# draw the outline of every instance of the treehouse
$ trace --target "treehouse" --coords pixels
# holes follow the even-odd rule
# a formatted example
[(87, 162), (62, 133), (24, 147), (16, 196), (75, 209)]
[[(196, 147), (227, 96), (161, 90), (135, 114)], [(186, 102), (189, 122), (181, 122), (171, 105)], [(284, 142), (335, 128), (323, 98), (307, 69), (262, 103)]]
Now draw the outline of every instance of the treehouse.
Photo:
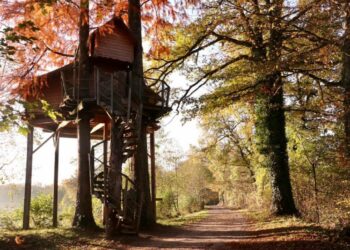
[[(114, 18), (90, 34), (89, 39), (89, 75), (84, 79), (78, 80), (78, 62), (74, 62), (38, 77), (33, 85), (30, 94), (26, 97), (27, 101), (45, 100), (55, 112), (59, 114), (57, 121), (51, 118), (40, 109), (26, 110), (25, 118), (33, 128), (40, 128), (47, 132), (51, 132), (56, 141), (61, 137), (72, 138), (77, 138), (77, 121), (82, 112), (88, 114), (90, 123), (90, 137), (100, 141), (91, 147), (90, 154), (90, 178), (91, 192), (99, 198), (103, 203), (114, 207), (123, 221), (132, 224), (137, 223), (137, 216), (139, 212), (136, 208), (139, 204), (130, 205), (130, 194), (135, 184), (132, 179), (120, 172), (119, 177), (119, 193), (109, 189), (108, 171), (111, 167), (109, 161), (108, 142), (111, 138), (111, 131), (112, 123), (118, 118), (121, 122), (122, 134), (119, 141), (122, 145), (121, 159), (123, 163), (135, 155), (142, 131), (150, 132), (150, 139), (152, 174), (152, 201), (155, 205), (154, 156), (154, 133), (159, 127), (158, 120), (170, 111), (169, 104), (170, 87), (164, 82), (157, 82), (149, 85), (146, 80), (136, 82), (132, 80), (135, 42), (132, 34), (122, 20)], [(24, 218), (24, 228), (29, 228), (30, 185), (31, 181), (31, 163), (32, 155), (37, 151), (32, 148), (33, 141), (31, 132), (28, 137), (27, 167)], [(58, 143), (56, 143), (55, 159), (54, 196), (54, 209), (53, 226), (57, 225), (57, 205)], [(145, 130), (141, 130), (141, 126), (146, 126)], [(102, 151), (100, 156), (95, 152)], [(130, 207), (135, 208), (131, 212)], [(100, 151), (96, 149), (102, 147)]]
[[(48, 102), (53, 109), (62, 115), (63, 120), (74, 120), (79, 110), (87, 106), (92, 116), (91, 123), (92, 129), (99, 124), (107, 122), (109, 119), (108, 115), (113, 114), (123, 116), (130, 116), (142, 102), (143, 108), (143, 116), (148, 120), (150, 125), (165, 114), (169, 112), (168, 102), (170, 89), (166, 83), (162, 82), (155, 85), (147, 85), (146, 81), (143, 82), (142, 97), (140, 94), (140, 86), (131, 82), (131, 75), (134, 52), (134, 40), (132, 35), (121, 19), (115, 18), (103, 26), (95, 30), (90, 36), (90, 55), (89, 59), (90, 65), (90, 74), (88, 79), (82, 79), (87, 82), (81, 87), (78, 83), (78, 72), (76, 63), (72, 63), (41, 76), (36, 79), (36, 85), (41, 86), (39, 90), (34, 88), (35, 96), (30, 96), (26, 99), (31, 100), (40, 98)], [(32, 126), (41, 128), (47, 131), (56, 131), (59, 125), (44, 113), (38, 110), (30, 113), (34, 116), (29, 121)], [(60, 129), (60, 137), (76, 137), (76, 129), (72, 123)], [(91, 135), (96, 139), (102, 139), (103, 136), (101, 131), (97, 131)]]

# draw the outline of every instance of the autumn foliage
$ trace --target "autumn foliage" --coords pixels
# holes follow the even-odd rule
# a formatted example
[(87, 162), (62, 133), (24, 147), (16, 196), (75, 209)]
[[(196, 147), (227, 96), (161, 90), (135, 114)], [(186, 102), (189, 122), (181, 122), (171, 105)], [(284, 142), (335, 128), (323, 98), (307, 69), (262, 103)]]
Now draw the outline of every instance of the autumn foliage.
[[(2, 40), (0, 52), (7, 60), (11, 61), (11, 68), (5, 71), (2, 84), (22, 94), (32, 89), (35, 77), (46, 72), (62, 66), (73, 61), (76, 56), (78, 43), (79, 1), (74, 0), (70, 1), (45, 1), (28, 0), (24, 1), (1, 1), (0, 8), (2, 29), (0, 35)], [(157, 54), (170, 52), (164, 44), (164, 40), (171, 38), (158, 31), (187, 19), (189, 15), (187, 9), (190, 5), (194, 5), (199, 1), (193, 0), (170, 1), (166, 0), (146, 0), (141, 3), (142, 7), (142, 18), (145, 37), (152, 44), (149, 53)], [(98, 0), (90, 2), (90, 26), (92, 31), (103, 24), (114, 16), (121, 17), (127, 23), (127, 16), (128, 0), (118, 0), (110, 1)], [(36, 88), (42, 87), (43, 82), (36, 82)]]

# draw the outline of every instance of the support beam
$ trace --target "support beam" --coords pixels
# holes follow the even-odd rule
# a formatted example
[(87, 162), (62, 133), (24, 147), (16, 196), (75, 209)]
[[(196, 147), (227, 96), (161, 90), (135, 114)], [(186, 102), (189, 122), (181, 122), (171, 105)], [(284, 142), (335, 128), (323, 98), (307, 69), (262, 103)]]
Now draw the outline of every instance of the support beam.
[(93, 134), (102, 128), (106, 127), (105, 126), (105, 123), (100, 123), (95, 126), (93, 128), (90, 133), (91, 134)]
[(151, 168), (151, 189), (152, 201), (153, 205), (152, 207), (153, 211), (153, 215), (156, 221), (156, 175), (155, 156), (155, 137), (154, 132), (151, 132), (150, 135), (150, 150)]
[(24, 199), (24, 203), (23, 224), (23, 229), (29, 229), (30, 223), (30, 212), (31, 194), (32, 174), (33, 151), (33, 134), (34, 130), (32, 126), (28, 126), (27, 145), (27, 150), (26, 169), (25, 186)]
[(58, 211), (58, 181), (59, 161), (59, 146), (60, 136), (60, 132), (57, 132), (56, 134), (54, 144), (55, 142), (55, 150), (54, 169), (54, 173), (53, 192), (53, 227), (57, 227), (58, 225), (58, 219), (57, 221), (58, 215), (57, 217)]
[[(107, 143), (108, 135), (108, 123), (106, 122), (104, 123), (103, 134), (103, 170), (105, 174), (104, 175), (104, 187), (107, 187), (107, 171), (108, 157), (107, 155), (108, 151), (107, 146), (108, 148), (108, 141)], [(103, 210), (103, 224), (104, 226), (106, 222), (107, 212), (107, 199), (104, 199)], [(107, 197), (107, 190), (108, 189), (104, 188), (104, 197)]]

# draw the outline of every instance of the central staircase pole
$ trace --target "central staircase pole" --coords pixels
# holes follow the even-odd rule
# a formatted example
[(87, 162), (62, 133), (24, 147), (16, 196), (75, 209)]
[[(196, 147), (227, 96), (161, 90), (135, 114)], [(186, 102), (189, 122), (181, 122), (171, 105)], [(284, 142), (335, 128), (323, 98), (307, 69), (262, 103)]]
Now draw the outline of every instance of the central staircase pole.
[(121, 207), (121, 197), (122, 179), (121, 174), (123, 161), (122, 140), (122, 135), (123, 129), (121, 125), (122, 119), (111, 119), (111, 133), (110, 137), (111, 141), (110, 146), (110, 167), (108, 168), (107, 175), (107, 193), (108, 191), (106, 206), (106, 219), (105, 232), (107, 238), (111, 238), (120, 231), (121, 222), (118, 217), (120, 215)]

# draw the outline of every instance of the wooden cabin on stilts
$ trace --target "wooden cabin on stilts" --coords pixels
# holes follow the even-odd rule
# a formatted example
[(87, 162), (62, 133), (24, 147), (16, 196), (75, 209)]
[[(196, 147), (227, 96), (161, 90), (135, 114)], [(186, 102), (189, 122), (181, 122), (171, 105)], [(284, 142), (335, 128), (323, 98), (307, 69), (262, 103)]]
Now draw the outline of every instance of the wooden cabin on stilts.
[(77, 79), (77, 62), (71, 63), (37, 78), (32, 87), (34, 93), (26, 97), (27, 101), (33, 101), (42, 99), (48, 102), (54, 110), (60, 114), (57, 121), (52, 120), (43, 110), (26, 110), (26, 117), (30, 127), (28, 135), (26, 174), (23, 228), (29, 228), (31, 189), (32, 161), (33, 154), (41, 147), (33, 150), (33, 128), (39, 128), (46, 132), (51, 132), (55, 142), (54, 183), (53, 226), (57, 226), (58, 197), (59, 149), (59, 138), (78, 138), (77, 124), (80, 114), (88, 115), (90, 127), (90, 138), (99, 142), (91, 146), (89, 156), (89, 170), (91, 194), (99, 198), (104, 205), (105, 215), (104, 222), (109, 230), (137, 232), (140, 218), (142, 199), (136, 199), (143, 190), (137, 190), (133, 175), (123, 174), (123, 165), (127, 162), (131, 164), (143, 133), (148, 133), (150, 140), (151, 185), (153, 209), (155, 214), (155, 166), (154, 133), (159, 127), (158, 123), (159, 119), (170, 111), (168, 100), (169, 100), (170, 87), (163, 81), (149, 86), (144, 80), (141, 87), (131, 81), (132, 66), (134, 58), (134, 41), (133, 36), (126, 25), (118, 18), (114, 18), (90, 34), (89, 42), (90, 50), (89, 64), (91, 70), (85, 86), (79, 86)]

